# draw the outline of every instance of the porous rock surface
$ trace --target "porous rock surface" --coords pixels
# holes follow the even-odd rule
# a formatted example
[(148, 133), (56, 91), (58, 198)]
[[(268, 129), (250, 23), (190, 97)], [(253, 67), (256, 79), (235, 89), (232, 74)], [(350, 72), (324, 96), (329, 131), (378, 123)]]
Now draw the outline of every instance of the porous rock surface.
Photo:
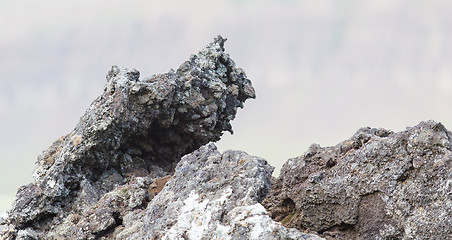
[(177, 70), (140, 80), (138, 70), (113, 67), (108, 74), (104, 93), (95, 100), (72, 132), (58, 140), (38, 158), (37, 167), (34, 173), (35, 181), (19, 189), (11, 210), (5, 218), (0, 218), (0, 239), (219, 239), (301, 239), (318, 240), (323, 238), (287, 228), (272, 220), (260, 203), (269, 191), (272, 167), (264, 160), (239, 151), (218, 152), (214, 144), (208, 142), (218, 140), (224, 131), (232, 131), (230, 122), (235, 116), (238, 107), (242, 107), (245, 100), (255, 96), (251, 83), (223, 50), (224, 39), (218, 36), (214, 42), (192, 57)]
[(273, 180), (272, 189), (263, 204), (273, 218), (286, 226), (321, 234), (327, 239), (452, 239), (452, 170), (451, 133), (440, 123), (429, 121), (396, 133), (384, 129), (362, 128), (352, 138), (332, 147), (321, 147), (314, 143), (304, 155), (288, 160), (282, 168), (279, 178)]
[(141, 79), (137, 70), (113, 67), (108, 74), (104, 93), (95, 100), (72, 132), (54, 142), (38, 159), (33, 182), (19, 189), (12, 208), (5, 217), (0, 217), (0, 240), (11, 239), (257, 239), (452, 239), (452, 203), (451, 134), (442, 124), (430, 121), (397, 133), (382, 129), (362, 128), (352, 138), (332, 147), (321, 147), (314, 143), (303, 156), (288, 160), (282, 168), (280, 177), (271, 179), (273, 168), (264, 160), (241, 151), (229, 150), (221, 154), (211, 141), (218, 141), (224, 131), (233, 131), (230, 122), (246, 99), (255, 97), (254, 89), (242, 69), (238, 68), (224, 51), (224, 39), (219, 36), (209, 45), (180, 66), (178, 70)]
[(288, 229), (271, 219), (264, 208), (260, 203), (269, 191), (271, 175), (273, 169), (266, 161), (260, 158), (250, 156), (244, 152), (229, 150), (223, 153), (218, 152), (214, 144), (210, 143), (188, 155), (184, 156), (177, 166), (175, 174), (158, 195), (152, 200), (144, 211), (131, 212), (123, 218), (124, 228), (115, 235), (115, 239), (204, 239), (208, 240), (247, 239), (300, 239), (321, 240), (318, 236), (301, 233), (295, 229)]
[(38, 159), (33, 182), (20, 188), (7, 218), (0, 223), (0, 234), (3, 239), (93, 239), (111, 236), (122, 224), (124, 216), (135, 209), (145, 209), (147, 205), (160, 190), (173, 172), (177, 163), (183, 155), (191, 152), (208, 142), (218, 140), (224, 131), (232, 131), (230, 122), (235, 116), (238, 107), (243, 107), (243, 103), (246, 99), (255, 97), (254, 89), (242, 69), (235, 67), (234, 63), (224, 51), (224, 39), (219, 36), (209, 45), (180, 66), (177, 70), (143, 79), (139, 79), (139, 72), (134, 69), (125, 69), (114, 66), (108, 74), (104, 93), (93, 102), (72, 132), (54, 142)]

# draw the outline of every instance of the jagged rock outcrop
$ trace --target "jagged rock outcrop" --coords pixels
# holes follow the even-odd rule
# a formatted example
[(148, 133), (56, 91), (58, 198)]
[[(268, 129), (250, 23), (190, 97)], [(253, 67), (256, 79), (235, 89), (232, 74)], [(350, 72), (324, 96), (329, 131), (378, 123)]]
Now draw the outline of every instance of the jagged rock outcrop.
[[(34, 173), (35, 181), (19, 189), (16, 199), (8, 215), (9, 228), (3, 227), (5, 235), (13, 237), (21, 234), (21, 230), (28, 229), (39, 233), (54, 231), (62, 222), (70, 220), (77, 223), (78, 215), (93, 216), (93, 221), (99, 222), (90, 226), (89, 232), (94, 236), (102, 235), (122, 219), (122, 208), (127, 210), (142, 207), (150, 200), (152, 194), (147, 191), (147, 185), (154, 183), (154, 179), (166, 176), (172, 173), (176, 164), (183, 155), (191, 152), (210, 141), (217, 141), (224, 131), (232, 131), (230, 121), (234, 118), (238, 107), (242, 107), (245, 100), (255, 96), (254, 89), (242, 69), (235, 67), (234, 63), (224, 51), (225, 38), (217, 37), (214, 42), (182, 64), (178, 70), (139, 80), (139, 72), (134, 69), (124, 69), (114, 66), (108, 74), (104, 93), (93, 102), (72, 132), (54, 142), (37, 160), (37, 167)], [(85, 211), (103, 199), (107, 205), (110, 200), (116, 203), (119, 211), (101, 215), (103, 219), (97, 219), (94, 208), (91, 213)], [(115, 194), (119, 188), (123, 189), (124, 195)]]
[(108, 74), (104, 93), (95, 100), (72, 132), (56, 141), (38, 159), (33, 182), (19, 189), (11, 210), (5, 218), (0, 218), (0, 239), (257, 239), (304, 239), (308, 240), (335, 239), (452, 239), (452, 154), (451, 133), (440, 124), (430, 121), (398, 133), (382, 129), (362, 128), (352, 138), (332, 147), (321, 147), (314, 143), (303, 156), (288, 160), (282, 169), (280, 177), (271, 179), (273, 168), (264, 160), (239, 151), (218, 152), (214, 144), (209, 142), (218, 140), (224, 131), (232, 131), (230, 121), (234, 119), (238, 107), (243, 107), (244, 101), (255, 96), (251, 83), (224, 51), (224, 39), (219, 37), (175, 71), (140, 79), (138, 70), (113, 67)]
[(439, 123), (428, 121), (398, 133), (382, 129), (362, 128), (352, 138), (332, 147), (321, 147), (314, 143), (304, 155), (287, 161), (282, 168), (279, 178), (274, 179), (271, 191), (263, 203), (273, 218), (288, 227), (293, 227), (303, 231), (310, 231), (320, 233), (327, 239), (452, 239), (452, 133)]
[(273, 169), (265, 160), (250, 156), (244, 152), (231, 150), (221, 153), (217, 151), (215, 145), (211, 143), (182, 158), (181, 162), (177, 165), (175, 174), (162, 191), (150, 202), (145, 211), (131, 212), (125, 216), (123, 222), (124, 228), (116, 234), (116, 239), (143, 239), (145, 235), (147, 239), (207, 239), (211, 240), (230, 239), (238, 240), (243, 239), (300, 239), (321, 240), (318, 236), (301, 233), (294, 229), (288, 229), (273, 221), (260, 203), (266, 195), (270, 186), (270, 180)]
[(224, 131), (232, 131), (230, 122), (235, 116), (238, 107), (243, 107), (244, 100), (255, 97), (254, 89), (245, 74), (224, 52), (223, 46), (225, 39), (218, 37), (214, 42), (192, 57), (177, 70), (140, 80), (138, 70), (113, 67), (108, 74), (104, 93), (95, 100), (72, 132), (56, 141), (38, 159), (33, 182), (20, 188), (6, 219), (0, 219), (0, 239), (257, 239), (298, 239), (321, 240), (319, 236), (302, 233), (295, 229), (289, 229), (272, 220), (260, 203), (269, 191), (272, 167), (264, 160), (239, 151), (218, 152), (214, 144), (208, 142), (218, 140)]

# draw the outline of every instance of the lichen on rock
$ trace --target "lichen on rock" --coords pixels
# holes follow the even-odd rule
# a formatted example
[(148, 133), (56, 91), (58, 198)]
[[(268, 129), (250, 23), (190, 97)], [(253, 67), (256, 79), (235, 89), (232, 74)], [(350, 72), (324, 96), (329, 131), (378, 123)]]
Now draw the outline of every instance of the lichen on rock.
[(149, 239), (236, 239), (294, 239), (319, 240), (322, 239), (314, 235), (302, 233), (294, 229), (288, 229), (273, 221), (260, 203), (266, 195), (270, 186), (270, 180), (273, 169), (265, 160), (257, 157), (250, 156), (244, 152), (229, 150), (222, 153), (218, 152), (214, 144), (210, 143), (188, 155), (184, 156), (177, 166), (175, 174), (162, 191), (150, 202), (145, 211), (139, 214), (131, 213), (124, 217), (124, 228), (116, 235), (116, 239), (139, 239), (145, 236)]
[[(232, 132), (230, 121), (234, 119), (238, 107), (242, 107), (245, 100), (255, 97), (254, 89), (242, 69), (238, 68), (224, 51), (224, 38), (219, 36), (198, 54), (192, 56), (175, 71), (140, 79), (138, 70), (113, 66), (108, 74), (104, 92), (91, 105), (72, 132), (54, 142), (38, 159), (33, 182), (19, 189), (5, 224), (1, 226), (5, 236), (19, 236), (26, 231), (44, 238), (52, 237), (57, 238), (61, 232), (67, 231), (75, 234), (80, 238), (97, 238), (108, 234), (120, 223), (124, 213), (137, 208), (144, 208), (156, 193), (149, 192), (149, 185), (153, 184), (154, 180), (172, 174), (177, 163), (183, 155), (191, 152), (210, 141), (218, 141), (224, 130)], [(91, 224), (85, 227), (82, 222), (88, 218)], [(109, 202), (115, 206), (106, 208)], [(44, 235), (48, 233), (56, 236)]]

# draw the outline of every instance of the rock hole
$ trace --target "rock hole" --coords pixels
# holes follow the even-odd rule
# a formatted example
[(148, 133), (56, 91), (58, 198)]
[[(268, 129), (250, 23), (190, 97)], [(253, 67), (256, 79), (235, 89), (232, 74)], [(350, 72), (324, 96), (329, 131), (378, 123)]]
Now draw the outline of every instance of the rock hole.
[(288, 212), (292, 212), (295, 208), (295, 204), (293, 200), (290, 198), (285, 198), (282, 203), (282, 206), (287, 208)]
[(328, 161), (326, 162), (326, 166), (329, 168), (330, 168), (336, 165), (336, 161), (333, 159), (332, 158), (328, 159)]
[(94, 234), (97, 240), (103, 237), (107, 237), (112, 235), (117, 227), (122, 226), (123, 221), (121, 217), (119, 212), (113, 212), (112, 215), (115, 221), (116, 222), (104, 230), (101, 231)]

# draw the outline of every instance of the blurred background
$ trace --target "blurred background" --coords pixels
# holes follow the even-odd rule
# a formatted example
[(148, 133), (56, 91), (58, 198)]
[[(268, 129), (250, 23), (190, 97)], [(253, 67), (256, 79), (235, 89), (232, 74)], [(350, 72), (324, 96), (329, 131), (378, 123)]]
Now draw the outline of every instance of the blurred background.
[(202, 0), (180, 1), (97, 0), (60, 1), (52, 0), (0, 0), (0, 212), (9, 208), (18, 187), (31, 181), (36, 157), (58, 138), (70, 132), (93, 100), (102, 93), (106, 74), (112, 65), (138, 69), (143, 77), (175, 69), (219, 34), (229, 39), (226, 43), (226, 50), (239, 67), (243, 68), (256, 89), (257, 99), (248, 101), (232, 123), (235, 135), (226, 134), (217, 144), (220, 150), (239, 149), (264, 158), (276, 167), (275, 175), (287, 159), (303, 154), (313, 142), (327, 147), (349, 138), (360, 127), (379, 127), (399, 131), (429, 119), (441, 122), (452, 130), (452, 115), (449, 111), (452, 104), (452, 1), (377, 0), (373, 1), (349, 0), (234, 0), (222, 1)]

